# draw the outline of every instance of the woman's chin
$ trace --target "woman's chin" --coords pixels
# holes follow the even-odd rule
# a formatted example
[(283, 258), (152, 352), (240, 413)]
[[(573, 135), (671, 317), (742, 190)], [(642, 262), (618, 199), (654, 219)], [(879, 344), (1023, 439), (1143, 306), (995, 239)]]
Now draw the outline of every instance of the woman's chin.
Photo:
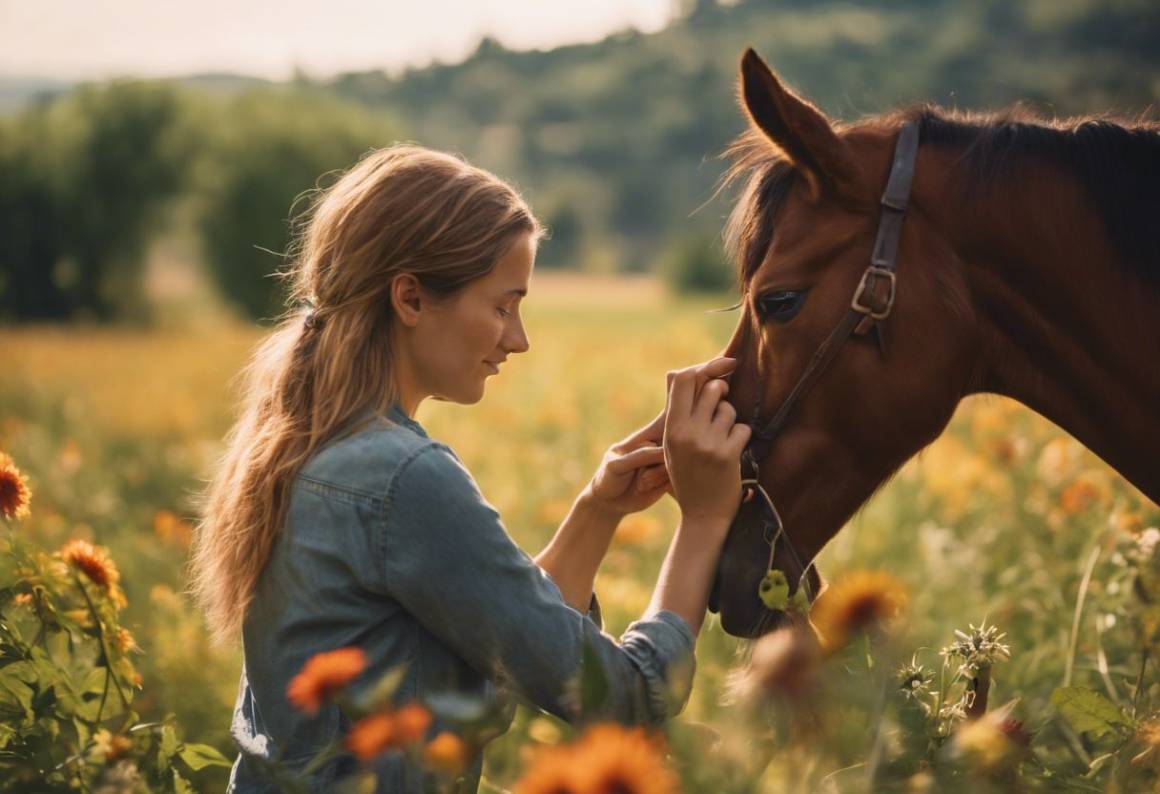
[(486, 380), (482, 378), (475, 386), (469, 394), (465, 394), (463, 399), (457, 401), (467, 405), (472, 405), (481, 401), (484, 396), (486, 387)]

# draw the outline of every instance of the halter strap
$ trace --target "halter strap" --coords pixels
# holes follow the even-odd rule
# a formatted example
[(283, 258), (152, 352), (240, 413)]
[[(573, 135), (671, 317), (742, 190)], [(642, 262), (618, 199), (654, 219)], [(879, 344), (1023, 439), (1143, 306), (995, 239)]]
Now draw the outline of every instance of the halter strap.
[[(743, 483), (758, 490), (769, 508), (771, 522), (764, 531), (773, 530), (770, 553), (771, 564), (778, 540), (783, 541), (792, 561), (800, 570), (799, 587), (804, 581), (810, 597), (807, 572), (813, 561), (804, 562), (794, 546), (769, 495), (760, 484), (758, 462), (765, 459), (794, 409), (825, 371), (851, 334), (864, 335), (873, 328), (877, 330), (880, 347), (885, 355), (885, 336), (882, 327), (876, 324), (890, 315), (895, 300), (897, 256), (903, 221), (908, 206), (919, 142), (919, 128), (917, 122), (909, 121), (902, 125), (897, 138), (889, 177), (880, 201), (880, 219), (869, 266), (864, 271), (845, 315), (818, 347), (800, 378), (769, 422), (752, 436), (741, 458)], [(759, 394), (750, 425), (757, 430), (761, 406)]]
[[(848, 310), (839, 323), (818, 347), (802, 375), (771, 420), (752, 436), (747, 450), (753, 463), (766, 457), (774, 441), (803, 397), (825, 371), (851, 333), (865, 334), (879, 320), (887, 319), (892, 309), (895, 296), (897, 254), (903, 221), (908, 204), (919, 140), (919, 129), (916, 122), (908, 121), (899, 130), (889, 179), (880, 201), (881, 215), (870, 263), (863, 273)], [(760, 396), (750, 425), (757, 426), (760, 410)]]

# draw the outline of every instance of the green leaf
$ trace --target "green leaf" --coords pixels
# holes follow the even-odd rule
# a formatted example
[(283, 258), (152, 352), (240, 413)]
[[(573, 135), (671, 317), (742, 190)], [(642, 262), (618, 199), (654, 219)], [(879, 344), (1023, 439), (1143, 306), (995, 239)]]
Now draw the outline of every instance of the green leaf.
[(1052, 692), (1051, 701), (1065, 721), (1079, 733), (1090, 733), (1097, 737), (1113, 732), (1134, 728), (1133, 722), (1113, 703), (1100, 693), (1085, 687), (1059, 687)]
[(0, 706), (6, 705), (22, 711), (27, 719), (32, 719), (32, 704), (34, 692), (27, 682), (36, 680), (35, 673), (28, 662), (17, 662), (0, 669)]
[(385, 704), (392, 698), (405, 676), (407, 669), (407, 664), (403, 663), (389, 668), (360, 699), (360, 706), (370, 712), (377, 707)]
[[(162, 726), (159, 732), (158, 747), (156, 754), (156, 763), (158, 771), (162, 773), (171, 770), (172, 760), (178, 749), (178, 742), (173, 724), (167, 720)], [(176, 770), (173, 771), (176, 776)]]
[(582, 655), (581, 680), (581, 714), (589, 714), (600, 709), (603, 705), (607, 698), (609, 690), (608, 678), (601, 661), (590, 641), (585, 637)]
[(229, 768), (233, 763), (213, 747), (205, 744), (184, 744), (178, 752), (178, 757), (193, 771), (198, 771), (208, 766), (219, 766)]

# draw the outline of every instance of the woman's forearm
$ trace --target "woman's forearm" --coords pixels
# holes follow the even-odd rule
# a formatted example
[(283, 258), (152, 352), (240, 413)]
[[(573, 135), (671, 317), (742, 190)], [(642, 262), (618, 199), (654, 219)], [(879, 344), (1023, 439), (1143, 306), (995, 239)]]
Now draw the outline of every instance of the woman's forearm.
[[(661, 610), (671, 611), (681, 616), (692, 630), (694, 637), (698, 635), (703, 622), (723, 542), (729, 522), (713, 527), (691, 525), (683, 518), (673, 538), (659, 575), (653, 597), (644, 616), (648, 617)], [(711, 538), (721, 538), (719, 543)]]
[(591, 600), (596, 573), (607, 552), (612, 538), (623, 515), (600, 509), (586, 492), (581, 493), (550, 542), (533, 560), (550, 575), (560, 590), (566, 602), (582, 613), (587, 612)]

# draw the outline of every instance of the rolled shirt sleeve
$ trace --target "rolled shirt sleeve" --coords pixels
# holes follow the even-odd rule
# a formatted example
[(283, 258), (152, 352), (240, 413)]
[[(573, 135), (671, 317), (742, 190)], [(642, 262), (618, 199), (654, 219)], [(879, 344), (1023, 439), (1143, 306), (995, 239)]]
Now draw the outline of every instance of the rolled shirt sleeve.
[(536, 706), (572, 723), (579, 717), (577, 685), (585, 643), (589, 644), (602, 666), (609, 688), (600, 715), (627, 723), (658, 724), (678, 714), (689, 698), (695, 666), (693, 633), (684, 618), (666, 609), (631, 623), (618, 641), (602, 631), (602, 619), (595, 593), (585, 616), (566, 603), (551, 577), (512, 541), (496, 510), (484, 498), (469, 472), (450, 448), (435, 441), (413, 452), (398, 468), (388, 487), (377, 551), (385, 587), (424, 627), (480, 672), (509, 687)]

